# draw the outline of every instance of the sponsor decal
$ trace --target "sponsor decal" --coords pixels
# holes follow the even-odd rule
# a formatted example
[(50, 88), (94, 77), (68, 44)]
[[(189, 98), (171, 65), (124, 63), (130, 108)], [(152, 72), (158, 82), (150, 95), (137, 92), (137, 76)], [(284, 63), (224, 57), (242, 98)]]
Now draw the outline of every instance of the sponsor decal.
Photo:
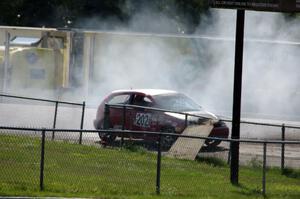
[(38, 55), (34, 52), (29, 52), (25, 54), (26, 58), (26, 59), (29, 64), (35, 64), (36, 63), (38, 59)]

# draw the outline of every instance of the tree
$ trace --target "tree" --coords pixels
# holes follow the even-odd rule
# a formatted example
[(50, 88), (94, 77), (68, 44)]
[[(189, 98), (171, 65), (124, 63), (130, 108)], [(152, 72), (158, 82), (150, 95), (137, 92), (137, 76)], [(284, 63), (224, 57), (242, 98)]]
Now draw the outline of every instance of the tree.
[(202, 13), (208, 11), (208, 4), (206, 0), (150, 0), (97, 0), (46, 0), (42, 1), (28, 0), (2, 0), (0, 3), (0, 25), (19, 26), (44, 27), (60, 27), (83, 28), (92, 28), (90, 23), (88, 27), (87, 25), (78, 23), (81, 19), (87, 19), (92, 17), (100, 20), (105, 20), (112, 17), (116, 22), (125, 26), (129, 22), (132, 17), (146, 7), (148, 7), (154, 11), (163, 13), (177, 21), (183, 25), (186, 32), (191, 33), (198, 24)]

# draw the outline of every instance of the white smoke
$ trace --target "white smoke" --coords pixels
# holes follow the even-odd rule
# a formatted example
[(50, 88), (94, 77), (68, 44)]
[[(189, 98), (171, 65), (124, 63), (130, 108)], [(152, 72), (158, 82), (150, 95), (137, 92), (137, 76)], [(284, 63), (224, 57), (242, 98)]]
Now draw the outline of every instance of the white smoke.
[[(183, 92), (194, 98), (203, 106), (213, 110), (230, 111), (231, 107), (232, 86), (234, 49), (234, 42), (216, 42), (209, 40), (185, 37), (185, 38), (167, 36), (128, 34), (130, 35), (106, 34), (101, 34), (96, 37), (96, 45), (94, 79), (91, 86), (96, 89), (91, 94), (101, 96), (103, 99), (104, 93), (117, 89), (144, 88), (150, 88), (171, 89)], [(127, 31), (138, 30), (142, 30), (156, 32), (180, 32), (181, 28), (181, 24), (176, 24), (173, 20), (164, 15), (156, 13), (142, 12), (135, 16), (131, 22)], [(208, 30), (213, 26), (208, 24), (203, 23), (198, 30)], [(213, 99), (225, 99), (220, 100), (216, 103)], [(213, 28), (214, 34), (219, 32)], [(209, 31), (203, 32), (207, 34)], [(231, 47), (228, 51), (228, 46)]]
[(294, 20), (287, 20), (283, 14), (275, 13), (269, 13), (247, 12), (246, 19), (246, 29), (245, 27), (246, 38), (250, 38), (267, 39), (278, 43), (247, 42), (245, 45), (244, 74), (244, 93), (243, 97), (244, 112), (264, 115), (266, 117), (280, 119), (289, 119), (298, 120), (300, 111), (299, 106), (300, 93), (299, 92), (300, 78), (299, 73), (300, 71), (298, 66), (299, 62), (300, 43), (295, 42), (300, 40), (299, 34), (295, 30), (300, 27), (300, 23)]
[[(81, 90), (65, 93), (62, 99), (77, 101), (87, 100), (89, 105), (96, 107), (106, 94), (115, 89), (148, 88), (173, 89), (187, 94), (196, 100), (200, 105), (217, 114), (231, 116), (232, 106), (234, 59), (234, 46), (236, 15), (236, 10), (212, 9), (209, 15), (201, 16), (200, 24), (192, 38), (184, 34), (186, 25), (173, 18), (152, 8), (150, 9), (144, 8), (136, 14), (126, 26), (115, 19), (84, 19), (82, 23), (99, 30), (115, 30), (115, 34), (105, 33), (96, 34), (95, 44), (94, 63), (89, 84), (89, 99), (84, 99)], [(242, 112), (244, 117), (251, 117), (299, 120), (300, 108), (299, 104), (300, 96), (299, 46), (300, 34), (298, 30), (300, 26), (299, 20), (290, 18), (279, 13), (246, 11), (243, 83)], [(28, 88), (23, 95), (36, 97), (36, 95), (47, 97), (52, 96), (44, 90), (37, 92)], [(160, 33), (164, 34), (176, 33), (186, 37), (158, 36), (151, 33)], [(131, 33), (132, 34), (117, 34), (118, 31)], [(147, 35), (133, 33), (137, 31), (147, 33)], [(16, 90), (11, 93), (22, 93)], [(206, 37), (199, 38), (199, 34)], [(79, 94), (80, 98), (73, 98)]]
[[(201, 35), (216, 38), (218, 40), (210, 39), (167, 37), (132, 35), (118, 35), (100, 34), (96, 40), (96, 52), (94, 78), (91, 95), (98, 95), (97, 101), (111, 90), (118, 89), (143, 88), (157, 88), (178, 90), (191, 96), (208, 109), (219, 114), (231, 116), (233, 89), (234, 47), (236, 12), (232, 10), (212, 10), (211, 17), (204, 16), (194, 36)], [(246, 11), (243, 83), (242, 109), (244, 117), (264, 117), (280, 119), (296, 119), (300, 112), (299, 107), (300, 92), (299, 87), (300, 72), (298, 68), (299, 58), (299, 47), (292, 42), (299, 41), (299, 35), (296, 31), (300, 24), (295, 20), (287, 20), (284, 15), (276, 13)], [(174, 27), (181, 28), (174, 20), (160, 14), (145, 12), (136, 15), (127, 30), (141, 30), (157, 32), (174, 32)], [(275, 41), (280, 41), (280, 44), (275, 44)]]
[[(243, 71), (243, 84), (242, 111), (244, 117), (253, 117), (279, 119), (290, 119), (297, 120), (300, 112), (299, 105), (300, 94), (299, 91), (299, 69), (298, 65), (299, 61), (299, 50), (300, 43), (295, 42), (299, 40), (299, 34), (296, 30), (300, 27), (299, 21), (289, 19), (282, 14), (277, 13), (246, 11), (245, 24), (244, 66)], [(218, 75), (224, 77), (219, 79), (220, 82), (213, 81), (213, 75), (210, 84), (211, 88), (219, 88), (218, 84), (222, 85), (224, 90), (219, 90), (216, 97), (212, 98), (208, 94), (207, 100), (211, 100), (217, 104), (220, 100), (225, 102), (228, 108), (232, 104), (232, 82), (228, 79), (232, 79), (234, 63), (233, 42), (222, 42), (218, 41), (219, 48), (223, 50), (222, 56), (215, 56), (215, 60), (219, 60), (214, 67), (215, 71), (219, 71)], [(201, 28), (201, 33), (219, 36), (225, 38), (234, 38), (235, 32), (236, 11), (228, 10), (215, 10), (213, 16), (213, 25), (204, 24), (208, 29)], [(224, 93), (230, 93), (227, 97)], [(222, 106), (220, 110), (226, 106)], [(223, 110), (228, 111), (227, 108)]]

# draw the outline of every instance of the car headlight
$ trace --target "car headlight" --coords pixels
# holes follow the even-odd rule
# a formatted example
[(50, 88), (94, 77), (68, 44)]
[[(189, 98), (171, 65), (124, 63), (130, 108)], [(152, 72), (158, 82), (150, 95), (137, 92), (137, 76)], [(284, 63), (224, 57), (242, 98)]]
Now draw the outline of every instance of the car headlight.
[(189, 118), (188, 123), (190, 125), (197, 125), (206, 123), (209, 119), (210, 120), (209, 118), (197, 117), (194, 118), (190, 120)]

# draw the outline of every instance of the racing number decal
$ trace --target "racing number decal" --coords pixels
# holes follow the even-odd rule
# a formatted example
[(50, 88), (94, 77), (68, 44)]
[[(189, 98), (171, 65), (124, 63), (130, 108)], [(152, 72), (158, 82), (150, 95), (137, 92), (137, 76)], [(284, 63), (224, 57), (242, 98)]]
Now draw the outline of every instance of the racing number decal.
[(134, 124), (137, 126), (146, 128), (150, 127), (151, 121), (151, 119), (152, 115), (148, 113), (137, 113), (135, 119)]

